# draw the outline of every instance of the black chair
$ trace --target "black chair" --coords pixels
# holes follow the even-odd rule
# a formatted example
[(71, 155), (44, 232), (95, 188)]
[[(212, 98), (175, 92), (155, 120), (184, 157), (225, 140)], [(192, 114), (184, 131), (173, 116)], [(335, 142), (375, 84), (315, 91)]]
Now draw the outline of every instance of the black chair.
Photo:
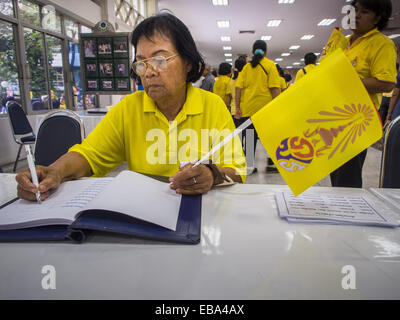
[(382, 155), (380, 178), (380, 188), (400, 188), (400, 116), (399, 116), (389, 124), (384, 134), (384, 145)]
[(37, 136), (34, 153), (35, 157), (35, 164), (40, 165), (47, 166), (51, 164), (68, 151), (69, 148), (75, 144), (81, 143), (85, 135), (83, 123), (77, 114), (69, 110), (56, 110), (47, 114), (40, 124), (38, 128)]
[(13, 171), (14, 172), (16, 171), (17, 163), (19, 159), (21, 150), (23, 145), (27, 144), (31, 144), (35, 143), (36, 138), (32, 128), (29, 122), (25, 113), (19, 104), (14, 101), (11, 101), (6, 104), (7, 111), (15, 142), (20, 145), (16, 159), (14, 164)]

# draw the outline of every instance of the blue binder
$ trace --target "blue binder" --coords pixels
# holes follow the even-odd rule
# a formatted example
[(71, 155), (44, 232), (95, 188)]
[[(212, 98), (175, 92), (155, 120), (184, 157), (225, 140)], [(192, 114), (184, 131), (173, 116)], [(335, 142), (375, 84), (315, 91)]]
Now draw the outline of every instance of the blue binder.
[[(175, 231), (122, 214), (103, 210), (88, 210), (81, 214), (70, 226), (60, 225), (56, 225), (10, 230), (0, 230), (0, 242), (33, 241), (71, 240), (80, 243), (85, 241), (88, 233), (94, 231), (110, 232), (116, 234), (122, 234), (147, 239), (179, 243), (196, 244), (200, 243), (201, 231), (201, 209), (202, 195), (190, 196), (182, 196), (178, 219), (177, 226)], [(15, 201), (14, 200), (0, 207), (1, 208)]]

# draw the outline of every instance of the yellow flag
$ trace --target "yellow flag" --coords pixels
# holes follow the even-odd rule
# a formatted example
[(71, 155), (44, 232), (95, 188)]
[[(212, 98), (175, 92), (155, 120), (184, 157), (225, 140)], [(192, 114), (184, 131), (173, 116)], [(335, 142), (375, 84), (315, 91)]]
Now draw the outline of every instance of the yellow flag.
[(254, 115), (251, 118), (262, 143), (288, 185), (296, 196), (315, 184), (333, 171), (381, 138), (382, 134), (382, 125), (376, 109), (369, 95), (348, 59), (340, 49), (326, 59), (301, 81), (293, 85)]
[(342, 49), (343, 51), (347, 48), (348, 44), (348, 42), (347, 38), (343, 35), (342, 30), (341, 28), (335, 28), (332, 33), (323, 51), (322, 52), (319, 60), (321, 61), (322, 59), (331, 54), (337, 49)]

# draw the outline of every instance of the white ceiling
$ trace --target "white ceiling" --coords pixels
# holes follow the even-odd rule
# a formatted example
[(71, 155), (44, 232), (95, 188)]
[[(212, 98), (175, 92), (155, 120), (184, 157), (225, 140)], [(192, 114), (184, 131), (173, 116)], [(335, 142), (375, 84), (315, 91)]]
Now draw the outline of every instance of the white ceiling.
[[(300, 62), (306, 53), (311, 52), (319, 53), (326, 43), (334, 27), (340, 27), (345, 15), (341, 13), (343, 5), (349, 4), (344, 0), (296, 0), (294, 4), (278, 4), (278, 0), (229, 0), (229, 6), (212, 6), (212, 0), (158, 0), (158, 10), (168, 9), (187, 25), (200, 51), (207, 62), (216, 67), (226, 59), (222, 47), (227, 45), (232, 47), (233, 63), (239, 54), (248, 54), (251, 58), (251, 50), (253, 42), (265, 35), (273, 36), (271, 40), (267, 41), (268, 47), (267, 57), (271, 59), (283, 58), (283, 62), (278, 62), (282, 67), (293, 66), (293, 63)], [(400, 34), (400, 0), (392, 0), (394, 8), (393, 13), (394, 18), (389, 25), (389, 29), (386, 34)], [(278, 28), (270, 28), (266, 25), (270, 19), (282, 19), (283, 21)], [(316, 26), (324, 18), (333, 18), (337, 20), (328, 27)], [(230, 20), (230, 27), (222, 29), (217, 27), (217, 20)], [(231, 43), (222, 42), (220, 37), (225, 35), (231, 37)], [(239, 34), (239, 30), (255, 30), (255, 34)], [(316, 35), (310, 40), (300, 40), (306, 34)], [(299, 50), (288, 50), (291, 45), (300, 45)], [(288, 57), (280, 57), (283, 52), (292, 54)], [(399, 45), (400, 37), (393, 40)], [(352, 33), (349, 31), (344, 31), (345, 35)]]

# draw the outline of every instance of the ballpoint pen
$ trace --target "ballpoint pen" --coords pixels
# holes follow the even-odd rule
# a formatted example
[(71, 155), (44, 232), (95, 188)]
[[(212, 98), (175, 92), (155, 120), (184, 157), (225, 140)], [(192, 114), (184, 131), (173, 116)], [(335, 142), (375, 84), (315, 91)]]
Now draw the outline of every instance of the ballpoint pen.
[[(35, 186), (38, 187), (39, 185), (38, 179), (37, 175), (33, 158), (31, 150), (29, 145), (25, 145), (25, 149), (26, 149), (28, 163), (30, 171), (32, 177), (32, 181)], [(40, 204), (41, 202), (41, 196), (39, 190), (36, 194), (36, 198), (38, 203)]]

